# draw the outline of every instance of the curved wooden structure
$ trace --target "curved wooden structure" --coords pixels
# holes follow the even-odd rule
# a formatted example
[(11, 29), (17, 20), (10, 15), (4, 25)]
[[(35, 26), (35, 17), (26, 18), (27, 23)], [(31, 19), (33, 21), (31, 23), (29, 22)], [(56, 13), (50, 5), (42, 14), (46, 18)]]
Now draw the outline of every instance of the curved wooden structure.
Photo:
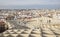
[(0, 20), (0, 33), (1, 33), (7, 30), (8, 28), (8, 24), (7, 26), (5, 22)]

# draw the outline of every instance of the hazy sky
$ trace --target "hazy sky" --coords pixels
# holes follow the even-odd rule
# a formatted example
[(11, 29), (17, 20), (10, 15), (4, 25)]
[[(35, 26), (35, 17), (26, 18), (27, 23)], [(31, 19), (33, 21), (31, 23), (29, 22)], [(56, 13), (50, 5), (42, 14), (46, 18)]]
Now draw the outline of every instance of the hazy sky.
[(13, 8), (11, 9), (18, 8), (16, 9), (23, 8), (60, 8), (60, 0), (0, 0), (0, 9), (3, 8), (8, 8), (6, 9)]

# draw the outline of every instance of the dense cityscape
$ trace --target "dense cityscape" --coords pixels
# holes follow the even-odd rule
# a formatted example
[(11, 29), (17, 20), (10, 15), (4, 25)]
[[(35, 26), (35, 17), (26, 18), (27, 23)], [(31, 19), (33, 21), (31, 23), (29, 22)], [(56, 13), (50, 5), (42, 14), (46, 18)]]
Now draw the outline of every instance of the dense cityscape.
[(60, 9), (0, 9), (0, 34), (1, 32), (0, 37), (60, 37)]

